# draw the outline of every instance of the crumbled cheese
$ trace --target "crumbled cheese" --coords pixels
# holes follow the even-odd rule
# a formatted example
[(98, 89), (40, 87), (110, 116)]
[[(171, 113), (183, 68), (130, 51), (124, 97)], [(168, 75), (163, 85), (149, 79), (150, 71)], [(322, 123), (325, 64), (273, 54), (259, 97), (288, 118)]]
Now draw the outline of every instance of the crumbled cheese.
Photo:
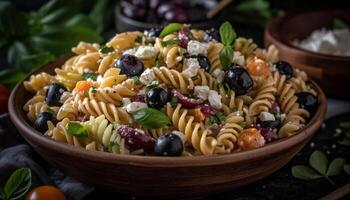
[(98, 75), (97, 79), (95, 80), (99, 83), (100, 83), (105, 79), (101, 76), (103, 75)]
[(188, 77), (193, 77), (197, 75), (198, 71), (200, 68), (200, 66), (198, 60), (195, 58), (188, 58), (190, 59), (185, 59), (184, 61), (182, 74)]
[(135, 53), (135, 56), (141, 59), (150, 59), (155, 58), (158, 52), (158, 49), (152, 46), (140, 46)]
[(194, 95), (199, 98), (205, 100), (209, 99), (208, 98), (208, 97), (210, 90), (208, 86), (195, 86), (194, 91)]
[(130, 98), (122, 98), (122, 102), (124, 107), (125, 107), (131, 103), (131, 102)]
[(234, 51), (233, 54), (233, 58), (232, 62), (241, 66), (245, 66), (245, 60), (244, 55), (243, 55), (238, 51)]
[(282, 123), (285, 119), (286, 117), (286, 114), (284, 113), (280, 115), (282, 116), (280, 116), (281, 118)]
[(275, 121), (275, 119), (274, 115), (268, 112), (261, 112), (259, 116), (259, 119), (262, 121)]
[(216, 78), (219, 83), (223, 83), (225, 76), (225, 72), (223, 70), (219, 69), (215, 69), (212, 73), (212, 75)]
[(139, 79), (144, 85), (146, 85), (150, 83), (155, 79), (155, 75), (153, 69), (148, 68), (148, 69), (145, 70), (141, 75)]
[(131, 48), (124, 51), (123, 54), (124, 55), (128, 54), (129, 55), (135, 55), (136, 51), (137, 53), (138, 47), (133, 47), (135, 48)]
[(187, 48), (188, 53), (191, 55), (205, 55), (206, 57), (207, 53), (208, 45), (207, 43), (202, 43), (198, 41), (194, 40), (190, 40), (192, 41), (189, 41)]
[(132, 113), (133, 113), (148, 107), (146, 103), (140, 102), (133, 102), (129, 104), (126, 107), (127, 112)]
[(147, 91), (146, 88), (144, 88), (138, 91), (138, 95), (142, 95), (142, 96), (146, 95)]
[(209, 91), (208, 100), (211, 106), (217, 109), (221, 109), (222, 108), (221, 97), (222, 99), (221, 95), (219, 95), (217, 91), (213, 90), (211, 90)]

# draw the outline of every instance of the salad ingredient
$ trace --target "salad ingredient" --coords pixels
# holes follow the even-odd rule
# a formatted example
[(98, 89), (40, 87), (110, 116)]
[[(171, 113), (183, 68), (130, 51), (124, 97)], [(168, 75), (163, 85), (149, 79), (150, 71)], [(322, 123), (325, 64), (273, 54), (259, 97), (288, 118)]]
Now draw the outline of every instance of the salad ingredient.
[(195, 107), (200, 105), (204, 103), (204, 100), (202, 99), (196, 99), (187, 97), (183, 95), (178, 91), (175, 89), (174, 88), (171, 92), (173, 96), (174, 96), (178, 98), (178, 104), (179, 102), (182, 106), (182, 107), (190, 109), (195, 108)]
[(168, 92), (164, 89), (159, 87), (155, 88), (153, 88), (149, 90), (146, 97), (146, 101), (149, 107), (156, 108), (156, 109), (160, 109), (164, 107), (167, 102), (168, 102), (169, 98)]
[(60, 99), (62, 95), (66, 90), (67, 92), (66, 86), (65, 88), (62, 84), (54, 83), (52, 85), (51, 83), (48, 87), (46, 94), (45, 102), (50, 106), (59, 106), (63, 103), (60, 102)]
[(274, 64), (279, 72), (280, 74), (285, 75), (288, 79), (292, 77), (293, 75), (293, 70), (292, 66), (288, 63), (284, 61), (278, 61), (274, 63)]
[(58, 123), (57, 122), (57, 120), (55, 116), (50, 112), (41, 112), (37, 117), (37, 118), (34, 123), (33, 126), (36, 130), (42, 133), (44, 133), (48, 130), (48, 126), (47, 122), (50, 121), (54, 124)]
[(163, 135), (158, 138), (156, 143), (154, 151), (156, 155), (161, 156), (181, 156), (184, 148), (183, 146), (183, 142), (180, 137), (176, 134), (172, 133), (168, 133), (168, 134)]
[(43, 185), (45, 186), (40, 186), (31, 191), (30, 193), (26, 195), (26, 200), (49, 200), (47, 199), (54, 200), (66, 200), (66, 198), (64, 194), (59, 190), (56, 187), (48, 185)]
[(251, 57), (249, 57), (246, 62), (247, 67), (249, 74), (253, 75), (251, 76), (256, 76), (265, 77), (269, 75), (270, 73), (270, 69), (268, 63), (262, 59), (259, 58), (255, 56)]
[(133, 117), (136, 123), (137, 123), (145, 127), (146, 128), (162, 128), (166, 126), (168, 124), (170, 124), (170, 119), (162, 112), (156, 109), (150, 108), (145, 108), (143, 109), (138, 111), (134, 113), (133, 112)]
[(116, 67), (120, 69), (121, 70), (121, 74), (124, 74), (128, 76), (129, 77), (137, 76), (141, 75), (144, 70), (144, 66), (142, 62), (135, 56), (127, 54), (124, 55), (116, 61)]
[(263, 136), (259, 133), (261, 132), (255, 128), (247, 128), (249, 129), (245, 129), (239, 134), (238, 139), (238, 143), (239, 147), (243, 150), (248, 150), (258, 148), (264, 145), (265, 144), (265, 140)]
[(245, 94), (253, 87), (253, 81), (248, 72), (243, 68), (238, 67), (233, 65), (226, 73), (225, 76), (225, 81), (231, 89), (235, 91), (235, 93), (237, 96)]
[(120, 135), (124, 138), (125, 138), (125, 141), (128, 147), (134, 150), (138, 149), (151, 150), (154, 148), (155, 144), (155, 140), (151, 137), (147, 135), (145, 135), (143, 131), (139, 129), (135, 129), (126, 125), (120, 125), (117, 130)]
[(300, 92), (295, 94), (298, 98), (297, 103), (303, 108), (312, 113), (317, 109), (318, 104), (318, 100), (316, 96), (308, 92)]

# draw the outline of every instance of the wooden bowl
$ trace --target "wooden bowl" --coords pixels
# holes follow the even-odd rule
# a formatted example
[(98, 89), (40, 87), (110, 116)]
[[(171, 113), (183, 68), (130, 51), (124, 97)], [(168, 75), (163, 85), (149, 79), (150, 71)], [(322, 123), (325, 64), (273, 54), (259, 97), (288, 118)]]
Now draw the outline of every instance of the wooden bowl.
[(322, 11), (317, 11), (291, 14), (273, 19), (267, 26), (265, 30), (265, 46), (268, 46), (273, 43), (279, 51), (280, 59), (288, 62), (295, 67), (303, 70), (309, 74), (321, 87), (327, 94), (336, 97), (345, 98), (350, 99), (349, 81), (350, 77), (350, 57), (329, 55), (317, 53), (305, 50), (292, 45), (291, 42), (295, 39), (304, 39), (314, 30), (324, 27), (331, 27), (334, 18), (336, 17), (341, 19), (350, 24), (350, 10), (326, 10)]
[[(261, 148), (232, 154), (212, 156), (180, 157), (165, 157), (126, 155), (118, 155), (102, 152), (94, 152), (55, 141), (34, 130), (28, 121), (25, 113), (22, 108), (25, 103), (31, 96), (24, 88), (21, 81), (12, 91), (9, 102), (9, 111), (12, 121), (26, 140), (43, 158), (66, 174), (88, 184), (110, 189), (117, 192), (140, 196), (171, 198), (197, 197), (224, 191), (254, 182), (271, 174), (283, 166), (296, 154), (301, 150), (319, 128), (325, 116), (327, 105), (326, 97), (320, 88), (315, 84), (319, 96), (319, 108), (306, 127), (297, 134), (288, 138), (280, 139)], [(60, 59), (37, 70), (34, 74), (41, 72), (53, 73), (53, 69), (62, 65), (66, 59)]]

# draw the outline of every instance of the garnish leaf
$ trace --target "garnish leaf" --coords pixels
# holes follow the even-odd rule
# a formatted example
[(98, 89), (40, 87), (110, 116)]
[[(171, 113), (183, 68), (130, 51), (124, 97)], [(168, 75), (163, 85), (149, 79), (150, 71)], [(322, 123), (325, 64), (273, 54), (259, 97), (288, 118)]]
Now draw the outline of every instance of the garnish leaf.
[(304, 180), (311, 180), (320, 178), (323, 177), (319, 175), (316, 171), (309, 167), (304, 165), (297, 165), (292, 167), (292, 173), (293, 177)]
[(164, 127), (168, 124), (170, 123), (170, 119), (162, 112), (156, 109), (150, 108), (145, 108), (143, 109), (138, 111), (134, 113), (133, 112), (133, 117), (136, 123), (140, 124), (141, 125), (146, 128), (160, 128)]
[(110, 143), (109, 141), (108, 147), (108, 151), (111, 152), (112, 152), (114, 147), (117, 146), (115, 147), (119, 148), (119, 144), (117, 142), (111, 141)]
[(115, 50), (114, 49), (113, 47), (102, 46), (100, 49), (100, 51), (101, 53), (106, 54)]
[(176, 107), (178, 103), (178, 97), (174, 96), (173, 96), (171, 99), (170, 103), (172, 107)]
[(168, 25), (164, 27), (159, 36), (159, 37), (163, 37), (177, 31), (181, 29), (184, 25), (179, 23), (169, 23)]
[(146, 87), (150, 89), (155, 88), (159, 86), (159, 81), (155, 80), (153, 81), (148, 84), (147, 85)]
[(223, 69), (227, 70), (231, 65), (233, 57), (233, 50), (231, 46), (224, 46), (220, 51), (220, 61), (223, 68)]
[(142, 43), (142, 37), (141, 36), (137, 36), (134, 41), (137, 43)]
[(163, 47), (172, 46), (170, 45), (175, 45), (179, 44), (179, 40), (178, 39), (174, 39), (172, 40), (162, 41), (160, 42)]
[(348, 138), (344, 138), (342, 139), (341, 139), (337, 141), (338, 143), (339, 144), (345, 146), (350, 146), (350, 139)]
[(349, 25), (345, 22), (342, 20), (338, 18), (335, 18), (333, 21), (333, 29), (350, 29)]
[(344, 170), (346, 174), (350, 175), (350, 164), (346, 164), (345, 166), (344, 164)]
[(14, 200), (19, 199), (25, 195), (31, 186), (32, 183), (31, 172), (29, 168), (20, 168), (15, 171), (10, 177), (7, 181), (3, 189), (2, 190), (2, 195), (6, 195), (4, 199), (9, 199)]
[(141, 82), (138, 76), (134, 76), (130, 79), (132, 79), (135, 85), (139, 85), (143, 83)]
[(345, 164), (345, 159), (343, 158), (335, 158), (330, 164), (327, 171), (326, 175), (329, 176), (333, 176), (338, 175), (342, 172), (344, 164)]
[(237, 35), (232, 26), (229, 22), (225, 21), (220, 27), (219, 31), (222, 43), (226, 46), (228, 46), (232, 44), (235, 39)]
[(327, 168), (328, 164), (328, 160), (325, 154), (322, 152), (318, 150), (315, 150), (311, 155), (309, 161), (310, 165), (317, 171), (322, 175), (325, 175), (326, 173)]
[(346, 129), (350, 129), (350, 121), (346, 121), (348, 122), (341, 122), (339, 126), (342, 128)]
[(99, 73), (89, 72), (85, 72), (84, 74), (83, 72), (83, 77), (85, 80), (90, 79), (94, 80), (95, 82), (97, 80), (98, 74)]
[(76, 137), (87, 137), (88, 135), (86, 127), (81, 124), (77, 122), (69, 122), (68, 125), (67, 130), (68, 134), (69, 134)]

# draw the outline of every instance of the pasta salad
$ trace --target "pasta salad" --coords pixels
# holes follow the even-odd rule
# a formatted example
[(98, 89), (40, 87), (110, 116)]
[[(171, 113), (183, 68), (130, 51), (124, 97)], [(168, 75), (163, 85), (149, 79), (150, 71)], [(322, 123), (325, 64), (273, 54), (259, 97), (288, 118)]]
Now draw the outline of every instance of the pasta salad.
[(293, 135), (305, 126), (308, 120), (318, 107), (317, 95), (305, 72), (295, 69), (288, 63), (278, 59), (278, 50), (272, 45), (267, 50), (259, 48), (252, 39), (237, 37), (231, 23), (225, 22), (218, 29), (203, 30), (193, 29), (187, 25), (172, 22), (163, 28), (153, 28), (144, 32), (127, 32), (117, 34), (104, 45), (81, 42), (71, 50), (75, 54), (65, 62), (62, 67), (55, 69), (55, 74), (51, 75), (44, 72), (32, 76), (24, 84), (27, 91), (34, 95), (23, 107), (34, 128), (46, 136), (54, 140), (92, 151), (100, 151), (118, 154), (129, 154), (167, 156), (187, 156), (225, 154), (258, 148), (276, 140)]

